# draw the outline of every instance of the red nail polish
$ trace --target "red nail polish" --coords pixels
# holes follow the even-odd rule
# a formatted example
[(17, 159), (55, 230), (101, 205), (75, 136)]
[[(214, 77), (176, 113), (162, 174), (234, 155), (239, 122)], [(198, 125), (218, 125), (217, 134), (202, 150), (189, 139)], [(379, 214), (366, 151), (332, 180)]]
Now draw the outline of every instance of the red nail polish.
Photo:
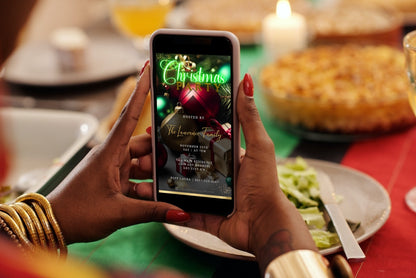
[(167, 222), (174, 223), (185, 222), (189, 220), (190, 219), (190, 215), (186, 212), (179, 210), (168, 210), (165, 217)]
[(253, 97), (254, 91), (254, 87), (252, 78), (250, 74), (246, 73), (243, 80), (243, 87), (245, 95), (249, 97)]
[(146, 128), (146, 133), (150, 135), (151, 135), (151, 126), (150, 126)]
[(141, 70), (139, 74), (140, 77), (143, 73), (146, 67), (150, 62), (151, 61), (147, 60), (146, 61)]

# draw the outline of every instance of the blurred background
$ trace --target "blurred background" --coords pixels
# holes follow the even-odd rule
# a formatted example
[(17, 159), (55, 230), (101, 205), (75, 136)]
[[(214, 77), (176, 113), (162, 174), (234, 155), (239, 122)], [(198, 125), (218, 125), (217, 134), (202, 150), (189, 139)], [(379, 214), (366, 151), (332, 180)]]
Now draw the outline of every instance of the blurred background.
[[(403, 36), (416, 28), (416, 0), (290, 0), (61, 0), (39, 0), (21, 36), (17, 47), (0, 71), (0, 88), (5, 108), (1, 109), (11, 164), (8, 178), (0, 188), (0, 196), (5, 201), (27, 190), (48, 194), (94, 145), (104, 140), (134, 88), (137, 74), (148, 57), (148, 36), (160, 27), (227, 30), (237, 34), (241, 44), (241, 78), (247, 71), (254, 77), (255, 99), (265, 126), (275, 144), (277, 157), (301, 156), (340, 163), (353, 143), (370, 142), (391, 134), (408, 135), (416, 121), (410, 105), (416, 98), (407, 76), (402, 44)], [(155, 262), (203, 277), (213, 272), (211, 265), (220, 265), (219, 272), (232, 265), (232, 270), (237, 272), (241, 262), (225, 263), (215, 256), (197, 253), (173, 241), (161, 226), (153, 223), (122, 231), (101, 242), (71, 246), (69, 252), (102, 264), (114, 260), (121, 264), (141, 270)], [(148, 102), (134, 134), (141, 134), (150, 124), (150, 107)], [(172, 250), (186, 257), (185, 261), (169, 256)], [(403, 204), (403, 195), (395, 200)], [(392, 152), (406, 153), (409, 149)], [(144, 240), (136, 242), (139, 234)], [(376, 162), (374, 169), (381, 169)]]

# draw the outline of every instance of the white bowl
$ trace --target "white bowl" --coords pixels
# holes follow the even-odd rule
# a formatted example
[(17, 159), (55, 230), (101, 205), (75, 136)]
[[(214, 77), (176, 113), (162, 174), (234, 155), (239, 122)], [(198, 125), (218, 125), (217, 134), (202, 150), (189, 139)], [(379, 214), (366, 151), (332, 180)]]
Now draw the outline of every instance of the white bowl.
[(49, 179), (91, 139), (98, 127), (98, 120), (94, 117), (86, 113), (57, 110), (25, 109), (13, 108), (1, 108), (0, 115), (3, 130), (2, 135), (6, 140), (6, 147), (9, 151), (9, 158), (11, 165), (5, 184), (20, 192), (27, 191), (35, 192)]

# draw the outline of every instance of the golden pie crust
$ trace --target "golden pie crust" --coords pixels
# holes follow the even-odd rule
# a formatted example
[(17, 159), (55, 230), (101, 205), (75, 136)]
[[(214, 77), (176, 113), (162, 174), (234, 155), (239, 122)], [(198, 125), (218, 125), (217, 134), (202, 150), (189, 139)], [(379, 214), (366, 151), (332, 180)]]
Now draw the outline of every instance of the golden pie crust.
[(336, 133), (370, 133), (385, 132), (408, 126), (415, 122), (415, 117), (409, 105), (407, 95), (411, 89), (405, 70), (405, 59), (403, 54), (400, 50), (387, 46), (362, 46), (347, 44), (349, 45), (333, 45), (319, 46), (284, 56), (275, 62), (266, 66), (262, 69), (260, 78), (266, 102), (269, 106), (271, 115), (283, 123), (301, 127), (311, 130)]

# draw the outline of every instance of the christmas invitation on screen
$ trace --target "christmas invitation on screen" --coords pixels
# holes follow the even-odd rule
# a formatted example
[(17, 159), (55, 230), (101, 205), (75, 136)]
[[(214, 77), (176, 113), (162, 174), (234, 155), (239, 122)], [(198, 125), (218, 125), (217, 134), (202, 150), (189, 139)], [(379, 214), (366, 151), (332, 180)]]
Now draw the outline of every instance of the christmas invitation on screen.
[(231, 134), (232, 114), (231, 57), (220, 55), (206, 55), (167, 53), (156, 53), (156, 60), (155, 117), (157, 146), (156, 150), (157, 166), (157, 182), (161, 193), (184, 195), (223, 199), (231, 199), (233, 170), (232, 160), (233, 156), (233, 145)]

